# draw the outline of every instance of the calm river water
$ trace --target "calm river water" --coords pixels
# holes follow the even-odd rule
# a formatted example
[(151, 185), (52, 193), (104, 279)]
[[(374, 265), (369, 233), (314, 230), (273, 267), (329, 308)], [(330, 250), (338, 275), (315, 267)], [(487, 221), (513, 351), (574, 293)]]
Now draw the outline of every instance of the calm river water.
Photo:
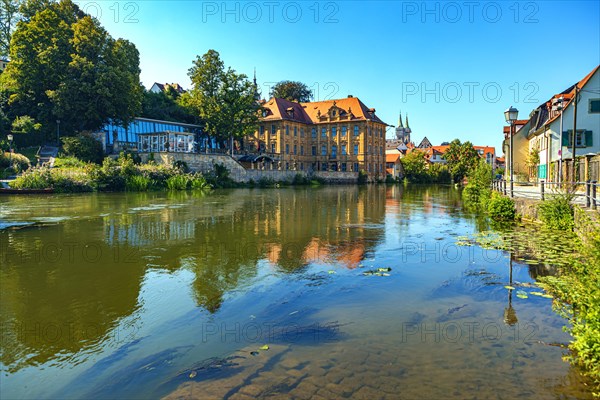
[(539, 398), (590, 398), (575, 372), (561, 358), (567, 351), (557, 345), (569, 342), (569, 336), (561, 330), (564, 321), (552, 312), (551, 299), (530, 295), (537, 275), (548, 273), (544, 264), (528, 263), (503, 251), (456, 244), (488, 228), (486, 219), (462, 209), (459, 191), (451, 187), (386, 187), (382, 186), (216, 191), (212, 193), (164, 193), (33, 196), (4, 196), (0, 198), (0, 325), (0, 398), (366, 398)]

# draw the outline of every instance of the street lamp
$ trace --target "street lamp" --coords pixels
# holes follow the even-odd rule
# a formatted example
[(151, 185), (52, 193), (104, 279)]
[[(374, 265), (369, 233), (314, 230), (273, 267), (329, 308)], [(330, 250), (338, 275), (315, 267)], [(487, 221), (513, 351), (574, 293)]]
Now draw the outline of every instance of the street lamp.
[(513, 184), (514, 180), (513, 159), (513, 155), (514, 151), (513, 146), (514, 124), (518, 117), (518, 110), (512, 106), (504, 112), (506, 122), (510, 123), (510, 133), (509, 131), (510, 138), (509, 142), (510, 148), (509, 154), (510, 158), (510, 162), (509, 166), (510, 170), (510, 197), (513, 197)]
[(8, 133), (7, 138), (9, 142), (9, 164), (12, 165), (12, 149), (13, 135)]
[(559, 175), (558, 179), (559, 185), (562, 181), (563, 156), (563, 114), (563, 103), (564, 99), (561, 95), (561, 97), (557, 99), (557, 105), (556, 109), (560, 112), (560, 125), (559, 130), (560, 128), (559, 157)]
[(58, 119), (56, 120), (57, 126), (57, 144), (59, 148), (60, 146), (60, 120)]

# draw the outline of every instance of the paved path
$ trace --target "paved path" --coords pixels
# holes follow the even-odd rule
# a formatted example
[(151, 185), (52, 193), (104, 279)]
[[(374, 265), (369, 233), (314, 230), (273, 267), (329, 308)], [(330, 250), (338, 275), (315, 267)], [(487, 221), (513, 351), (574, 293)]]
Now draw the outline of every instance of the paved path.
[[(540, 184), (536, 184), (532, 183), (527, 185), (515, 184), (513, 192), (515, 197), (534, 199), (541, 200)], [(575, 196), (572, 202), (579, 204), (586, 204), (585, 188), (582, 184), (575, 193)], [(545, 198), (548, 199), (553, 195), (558, 193), (555, 185), (545, 185), (544, 189), (545, 193)], [(600, 203), (600, 188), (597, 188), (596, 198), (599, 205)], [(510, 188), (509, 184), (507, 184), (507, 194), (509, 194)]]

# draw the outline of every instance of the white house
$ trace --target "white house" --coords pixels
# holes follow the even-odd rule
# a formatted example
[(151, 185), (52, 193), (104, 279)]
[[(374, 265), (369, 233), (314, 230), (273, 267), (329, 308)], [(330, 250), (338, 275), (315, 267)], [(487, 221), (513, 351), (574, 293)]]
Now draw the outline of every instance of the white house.
[[(576, 157), (588, 154), (600, 154), (600, 66), (598, 66), (578, 83), (577, 114)], [(549, 119), (547, 123), (551, 144), (549, 151), (549, 162), (557, 162), (560, 158), (560, 150), (564, 159), (572, 159), (572, 143), (574, 104), (573, 97), (574, 87), (562, 113), (562, 144), (560, 132), (560, 110), (551, 110)]]
[[(600, 65), (592, 70), (586, 77), (561, 93), (555, 95), (547, 102), (541, 105), (530, 113), (531, 125), (529, 133), (529, 153), (539, 152), (538, 179), (544, 179), (555, 180), (558, 175), (561, 152), (564, 167), (563, 174), (567, 172), (566, 163), (573, 159), (572, 150), (572, 140), (575, 90), (577, 87), (577, 116), (576, 157), (586, 156), (590, 157), (600, 153)], [(561, 117), (561, 103), (562, 105), (562, 122)]]

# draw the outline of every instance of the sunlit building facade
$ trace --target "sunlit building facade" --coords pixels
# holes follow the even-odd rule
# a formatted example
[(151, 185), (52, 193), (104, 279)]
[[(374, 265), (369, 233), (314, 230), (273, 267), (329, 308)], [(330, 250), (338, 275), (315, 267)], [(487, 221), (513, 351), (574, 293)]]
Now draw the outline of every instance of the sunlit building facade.
[(385, 178), (385, 132), (388, 125), (377, 116), (375, 108), (368, 108), (357, 97), (350, 96), (346, 98), (316, 102), (298, 103), (276, 98), (261, 103), (261, 119), (255, 134), (247, 138), (246, 149), (262, 154), (268, 154), (278, 161), (279, 167), (284, 170), (357, 172), (363, 170), (372, 178)]

